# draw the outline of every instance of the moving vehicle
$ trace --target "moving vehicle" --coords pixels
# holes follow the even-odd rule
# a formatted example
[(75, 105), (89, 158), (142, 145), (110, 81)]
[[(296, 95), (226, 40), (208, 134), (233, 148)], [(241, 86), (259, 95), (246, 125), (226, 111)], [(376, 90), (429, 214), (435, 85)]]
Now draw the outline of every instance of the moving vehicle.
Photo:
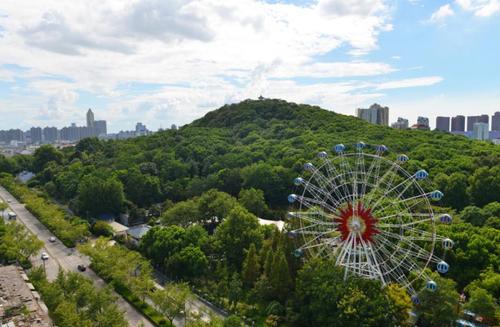
[(16, 220), (17, 215), (13, 212), (11, 211), (10, 210), (7, 214), (9, 220)]
[(86, 266), (81, 264), (77, 266), (77, 269), (82, 272), (86, 271)]
[(43, 259), (44, 261), (49, 259), (49, 257), (47, 253), (46, 252), (42, 252), (41, 257), (42, 261)]
[(49, 242), (54, 243), (56, 240), (57, 239), (53, 236), (52, 236), (50, 237), (49, 238)]

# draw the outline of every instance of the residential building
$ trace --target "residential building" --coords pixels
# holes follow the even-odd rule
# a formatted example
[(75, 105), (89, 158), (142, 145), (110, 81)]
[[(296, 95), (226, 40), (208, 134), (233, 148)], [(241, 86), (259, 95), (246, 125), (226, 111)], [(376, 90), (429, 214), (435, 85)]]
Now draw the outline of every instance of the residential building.
[(358, 118), (362, 119), (371, 123), (381, 125), (388, 126), (389, 116), (389, 107), (383, 107), (379, 104), (375, 103), (367, 109), (358, 108), (356, 112)]
[(448, 132), (450, 131), (450, 117), (448, 117), (438, 116), (436, 119), (436, 130)]
[(494, 131), (500, 131), (500, 112), (495, 112), (493, 116), (492, 115), (491, 130)]
[(96, 121), (95, 122), (95, 136), (103, 136), (107, 135), (107, 122), (104, 120), (98, 120)]
[(488, 124), (489, 122), (489, 116), (485, 114), (478, 116), (468, 116), (467, 119), (467, 131), (473, 131), (474, 127), (473, 127), (476, 122), (479, 122)]
[(400, 129), (408, 129), (409, 127), (409, 123), (408, 119), (405, 119), (401, 117), (398, 117), (397, 121), (393, 123), (392, 123), (391, 127), (393, 128)]
[(465, 117), (461, 115), (457, 115), (451, 119), (451, 131), (454, 132), (465, 132)]
[(29, 132), (30, 137), (32, 145), (33, 144), (40, 144), (42, 141), (42, 128), (38, 127), (32, 127)]
[(473, 126), (473, 133), (472, 138), (478, 140), (488, 140), (489, 138), (489, 134), (488, 127), (489, 127), (487, 123), (480, 122), (476, 122)]
[(148, 131), (149, 132), (146, 126), (140, 122), (139, 121), (136, 125), (135, 130), (135, 136), (141, 136), (148, 135)]
[(429, 123), (429, 119), (426, 117), (419, 116), (417, 119), (417, 123), (411, 126), (412, 129), (425, 130), (430, 130)]
[(44, 143), (55, 143), (58, 139), (58, 129), (55, 127), (45, 127), (43, 130), (43, 137)]

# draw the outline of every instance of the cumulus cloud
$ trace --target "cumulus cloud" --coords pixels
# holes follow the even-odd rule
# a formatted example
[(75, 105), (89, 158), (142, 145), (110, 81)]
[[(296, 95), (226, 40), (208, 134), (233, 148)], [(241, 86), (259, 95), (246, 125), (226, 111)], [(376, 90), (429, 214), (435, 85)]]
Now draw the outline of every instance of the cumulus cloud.
[(488, 17), (500, 13), (500, 0), (456, 0), (456, 3), (463, 9), (470, 12), (474, 13), (475, 16)]
[[(254, 0), (223, 2), (219, 0), (129, 0), (92, 0), (82, 1), (62, 0), (18, 1), (0, 1), (0, 11), (8, 14), (0, 17), (0, 25), (4, 28), (0, 64), (15, 63), (29, 68), (25, 89), (32, 94), (29, 99), (20, 95), (2, 103), (17, 108), (16, 102), (26, 104), (19, 111), (20, 120), (32, 123), (38, 112), (52, 122), (59, 114), (62, 125), (82, 116), (85, 108), (77, 108), (78, 94), (85, 93), (104, 100), (104, 108), (95, 108), (100, 117), (122, 126), (135, 119), (156, 124), (185, 123), (223, 104), (263, 95), (316, 104), (350, 113), (349, 107), (382, 96), (383, 85), (379, 89), (362, 81), (318, 83), (304, 86), (296, 81), (303, 77), (318, 79), (334, 78), (353, 79), (360, 77), (387, 75), (399, 69), (389, 64), (358, 59), (352, 60), (317, 62), (317, 58), (336, 50), (361, 55), (376, 49), (379, 35), (392, 29), (390, 11), (382, 0), (322, 0), (303, 6), (280, 2), (276, 3)], [(153, 91), (129, 93), (119, 86), (125, 83), (165, 85)], [(0, 71), (0, 78), (12, 80), (12, 72)], [(62, 77), (50, 80), (46, 76)]]
[(455, 15), (455, 13), (450, 4), (445, 4), (437, 9), (431, 16), (429, 20), (430, 22), (435, 23), (441, 23), (446, 18)]

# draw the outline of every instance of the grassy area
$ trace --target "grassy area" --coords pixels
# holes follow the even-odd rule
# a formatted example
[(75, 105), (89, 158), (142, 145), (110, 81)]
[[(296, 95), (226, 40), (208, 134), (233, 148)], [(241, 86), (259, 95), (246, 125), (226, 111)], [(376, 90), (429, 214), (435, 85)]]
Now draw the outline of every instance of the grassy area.
[(35, 216), (68, 247), (74, 247), (78, 241), (89, 235), (89, 227), (86, 221), (77, 217), (68, 215), (63, 209), (38, 193), (24, 185), (17, 183), (13, 177), (4, 173), (0, 178), (0, 184), (4, 187), (21, 202), (25, 204), (26, 208)]

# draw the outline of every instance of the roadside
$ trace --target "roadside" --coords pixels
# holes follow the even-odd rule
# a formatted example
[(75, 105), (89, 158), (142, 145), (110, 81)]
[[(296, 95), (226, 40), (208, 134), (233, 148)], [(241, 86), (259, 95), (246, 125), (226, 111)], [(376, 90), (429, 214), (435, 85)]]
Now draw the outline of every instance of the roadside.
[[(41, 260), (41, 253), (33, 259), (33, 264), (44, 266), (49, 280), (55, 280), (59, 268), (69, 271), (79, 272), (92, 280), (97, 287), (106, 287), (107, 284), (90, 269), (83, 272), (78, 271), (77, 266), (82, 265), (88, 266), (90, 262), (88, 258), (80, 253), (75, 249), (71, 249), (65, 246), (57, 237), (55, 242), (50, 242), (48, 238), (56, 237), (14, 197), (4, 188), (0, 186), (0, 197), (8, 204), (10, 208), (17, 216), (17, 220), (25, 225), (27, 229), (37, 236), (40, 240), (44, 242), (44, 247), (41, 252), (46, 252), (50, 258), (44, 261)], [(142, 316), (142, 314), (115, 292), (113, 292), (117, 299), (117, 305), (124, 311), (130, 326), (135, 327), (141, 324), (146, 327), (155, 326), (148, 320)]]

